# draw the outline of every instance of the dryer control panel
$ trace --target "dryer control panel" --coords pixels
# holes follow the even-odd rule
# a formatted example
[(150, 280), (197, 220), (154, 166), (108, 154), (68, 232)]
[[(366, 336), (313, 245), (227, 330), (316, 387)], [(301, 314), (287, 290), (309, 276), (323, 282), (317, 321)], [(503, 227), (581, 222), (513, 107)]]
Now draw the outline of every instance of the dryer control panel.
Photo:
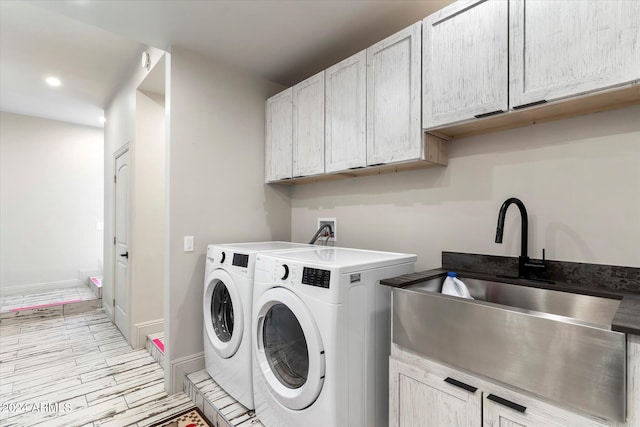
[(330, 278), (331, 272), (327, 270), (317, 269), (316, 268), (304, 267), (303, 270), (302, 280), (302, 284), (319, 287), (326, 288), (328, 289), (330, 284)]

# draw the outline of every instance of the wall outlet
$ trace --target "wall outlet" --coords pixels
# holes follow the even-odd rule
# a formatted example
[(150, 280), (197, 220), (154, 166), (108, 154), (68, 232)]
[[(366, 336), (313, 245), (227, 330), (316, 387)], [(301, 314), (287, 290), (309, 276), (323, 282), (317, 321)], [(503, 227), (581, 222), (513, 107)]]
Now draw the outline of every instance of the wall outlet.
[(192, 236), (184, 236), (184, 252), (193, 252), (194, 250), (194, 237)]
[(322, 244), (326, 241), (331, 246), (335, 245), (337, 238), (337, 223), (336, 218), (318, 218), (318, 229), (324, 225), (329, 224), (333, 231), (333, 236), (329, 237), (328, 230), (324, 230), (318, 239), (316, 243)]

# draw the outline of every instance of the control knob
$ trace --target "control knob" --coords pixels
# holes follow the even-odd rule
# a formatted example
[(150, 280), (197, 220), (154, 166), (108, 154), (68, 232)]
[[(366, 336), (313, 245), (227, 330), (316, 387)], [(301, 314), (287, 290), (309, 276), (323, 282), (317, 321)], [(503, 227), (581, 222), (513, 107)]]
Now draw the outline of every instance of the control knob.
[(226, 253), (224, 252), (225, 251), (221, 252), (221, 257), (220, 262), (221, 264), (224, 263), (226, 257)]
[(288, 265), (284, 264), (282, 265), (282, 269), (281, 271), (283, 274), (281, 278), (282, 280), (286, 280), (288, 278), (289, 274), (289, 269)]

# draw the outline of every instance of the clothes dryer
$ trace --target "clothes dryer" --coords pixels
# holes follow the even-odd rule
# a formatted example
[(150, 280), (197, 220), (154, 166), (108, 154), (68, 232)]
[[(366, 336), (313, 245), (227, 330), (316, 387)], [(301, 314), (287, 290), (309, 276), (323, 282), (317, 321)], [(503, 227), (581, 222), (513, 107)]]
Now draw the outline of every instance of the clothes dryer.
[(205, 271), (203, 309), (204, 317), (204, 347), (206, 371), (225, 391), (248, 409), (254, 409), (252, 380), (251, 343), (251, 330), (253, 287), (255, 258), (258, 253), (273, 251), (292, 251), (314, 248), (310, 245), (276, 241), (213, 245), (208, 245)]
[(390, 289), (379, 284), (379, 280), (414, 272), (415, 255), (336, 248), (319, 248), (312, 250), (290, 253), (275, 252), (257, 255), (254, 289), (253, 341), (254, 397), (257, 416), (266, 427), (285, 426), (333, 427), (352, 426), (384, 426), (388, 424), (388, 361), (390, 350)]

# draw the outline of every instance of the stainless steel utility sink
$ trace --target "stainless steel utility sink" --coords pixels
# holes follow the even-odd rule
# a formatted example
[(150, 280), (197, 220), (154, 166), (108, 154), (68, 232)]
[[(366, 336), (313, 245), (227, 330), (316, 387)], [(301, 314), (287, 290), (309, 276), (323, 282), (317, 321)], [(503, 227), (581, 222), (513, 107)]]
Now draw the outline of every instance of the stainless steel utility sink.
[(610, 326), (621, 300), (523, 286), (471, 278), (459, 277), (467, 286), (474, 300), (440, 294), (444, 277), (440, 277), (402, 288), (393, 288), (393, 342), (414, 353), (482, 375), (599, 417), (623, 422), (626, 416), (626, 334), (612, 331)]

